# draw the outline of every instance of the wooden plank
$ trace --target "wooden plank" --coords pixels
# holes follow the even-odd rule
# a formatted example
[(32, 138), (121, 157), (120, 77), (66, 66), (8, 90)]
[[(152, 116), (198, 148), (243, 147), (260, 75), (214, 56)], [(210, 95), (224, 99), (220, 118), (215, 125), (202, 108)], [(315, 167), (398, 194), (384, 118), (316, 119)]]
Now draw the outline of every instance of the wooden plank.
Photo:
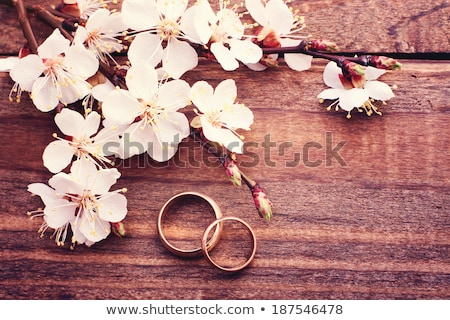
[[(298, 9), (300, 14), (305, 16), (307, 26), (304, 30), (304, 36), (310, 34), (314, 37), (327, 39), (335, 41), (343, 51), (356, 53), (365, 52), (374, 53), (378, 52), (391, 53), (448, 53), (450, 48), (448, 33), (450, 29), (450, 4), (447, 0), (429, 1), (419, 1), (409, 0), (400, 2), (389, 0), (368, 0), (363, 2), (356, 0), (345, 1), (331, 0), (303, 1), (294, 0), (290, 4), (294, 9)], [(0, 54), (11, 54), (17, 52), (24, 42), (14, 8), (0, 4), (0, 18), (2, 22), (0, 32), (7, 41), (0, 42)], [(31, 15), (37, 38), (41, 43), (50, 34), (51, 29)], [(48, 1), (40, 0), (28, 0), (27, 4), (48, 4)], [(212, 1), (213, 5), (217, 6), (218, 2)], [(120, 4), (114, 7), (120, 9)], [(52, 4), (59, 4), (57, 0)]]
[[(449, 61), (437, 62), (403, 60), (404, 70), (387, 74), (381, 78), (390, 85), (397, 84), (396, 96), (383, 108), (383, 117), (356, 114), (348, 121), (343, 112), (327, 111), (315, 96), (324, 88), (321, 75), (325, 62), (316, 61), (310, 71), (299, 73), (282, 68), (256, 74), (244, 68), (233, 73), (225, 72), (212, 62), (202, 61), (198, 68), (188, 73), (185, 78), (191, 85), (197, 80), (204, 79), (214, 85), (232, 76), (238, 85), (238, 100), (252, 108), (256, 119), (252, 130), (246, 133), (247, 153), (239, 158), (244, 171), (261, 183), (274, 203), (274, 215), (270, 224), (259, 218), (247, 189), (233, 187), (226, 178), (222, 168), (214, 166), (208, 155), (191, 141), (183, 141), (178, 155), (166, 165), (157, 165), (143, 155), (117, 165), (122, 175), (116, 187), (128, 187), (128, 214), (125, 221), (129, 236), (122, 239), (111, 236), (89, 248), (81, 246), (74, 251), (58, 247), (47, 236), (40, 239), (36, 231), (40, 225), (39, 219), (29, 220), (25, 212), (43, 206), (39, 198), (30, 196), (25, 187), (32, 182), (45, 182), (52, 176), (42, 165), (41, 154), (55, 130), (52, 113), (40, 113), (25, 96), (20, 104), (7, 102), (7, 96), (13, 84), (6, 73), (0, 74), (0, 91), (3, 102), (0, 106), (0, 139), (3, 143), (0, 161), (0, 231), (2, 242), (0, 273), (0, 298), (5, 299), (420, 299), (450, 299), (450, 263), (450, 204), (449, 129), (450, 113), (448, 80), (450, 73)], [(213, 197), (225, 213), (243, 218), (253, 227), (258, 240), (257, 255), (251, 266), (237, 275), (225, 275), (212, 267), (203, 259), (186, 260), (175, 257), (164, 248), (158, 238), (155, 225), (159, 209), (172, 194), (188, 190), (203, 192)], [(183, 236), (188, 231), (201, 232), (200, 222), (176, 228)], [(313, 145), (306, 160), (305, 145)]]

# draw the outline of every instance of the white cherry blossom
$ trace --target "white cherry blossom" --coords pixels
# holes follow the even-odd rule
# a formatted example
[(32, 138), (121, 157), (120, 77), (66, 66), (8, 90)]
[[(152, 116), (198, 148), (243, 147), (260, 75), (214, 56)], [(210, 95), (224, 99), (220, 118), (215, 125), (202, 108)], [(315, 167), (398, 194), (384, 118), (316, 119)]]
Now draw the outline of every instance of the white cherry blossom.
[[(269, 0), (264, 7), (262, 0), (245, 0), (245, 6), (254, 20), (264, 28), (259, 32), (257, 40), (261, 41), (269, 34), (280, 45), (284, 47), (300, 45), (301, 40), (306, 36), (300, 36), (296, 34), (304, 28), (303, 19), (292, 12), (283, 0)], [(311, 67), (312, 57), (301, 53), (288, 53), (284, 55), (284, 60), (289, 67), (294, 70), (299, 71), (307, 70)], [(265, 69), (260, 63), (255, 65), (251, 64), (247, 64), (248, 67), (257, 71)]]
[(234, 10), (222, 6), (219, 11), (215, 14), (207, 0), (198, 0), (196, 6), (194, 25), (200, 40), (203, 44), (209, 46), (212, 53), (224, 70), (231, 71), (239, 67), (239, 60), (243, 63), (256, 63), (262, 58), (262, 49), (257, 45), (250, 41), (246, 41), (244, 34), (245, 28), (238, 15)]
[(105, 120), (109, 125), (124, 126), (125, 130), (121, 134), (120, 144), (117, 144), (117, 155), (123, 159), (146, 152), (155, 160), (161, 162), (169, 160), (176, 152), (180, 141), (189, 135), (189, 124), (185, 114), (177, 111), (189, 104), (189, 85), (186, 81), (178, 79), (169, 81), (159, 81), (157, 71), (149, 64), (131, 66), (126, 75), (126, 84), (129, 90), (119, 89), (115, 90), (105, 97), (102, 107)]
[(55, 173), (59, 172), (68, 166), (74, 157), (77, 159), (86, 159), (100, 166), (112, 162), (105, 156), (112, 155), (107, 153), (107, 145), (118, 141), (119, 137), (119, 132), (114, 127), (99, 129), (101, 117), (96, 111), (89, 113), (86, 118), (76, 111), (65, 108), (55, 115), (55, 123), (61, 131), (67, 138), (59, 138), (54, 134), (57, 140), (52, 142), (44, 149), (43, 156), (44, 165), (50, 172)]
[(59, 245), (64, 245), (70, 228), (72, 232), (72, 246), (76, 243), (91, 245), (106, 238), (111, 230), (111, 223), (121, 222), (127, 214), (127, 201), (125, 196), (119, 193), (127, 191), (124, 189), (109, 191), (120, 175), (117, 169), (98, 169), (92, 162), (84, 160), (77, 160), (72, 165), (69, 173), (56, 173), (48, 182), (49, 186), (42, 183), (33, 183), (28, 186), (28, 191), (36, 195), (40, 196), (46, 208), (28, 213), (33, 217), (43, 216), (44, 221), (39, 231), (42, 235), (48, 229), (54, 229), (55, 242)]
[(53, 110), (60, 102), (66, 105), (72, 103), (81, 99), (89, 93), (90, 85), (86, 80), (98, 70), (99, 62), (93, 53), (89, 51), (81, 45), (70, 45), (70, 41), (64, 38), (58, 29), (55, 29), (53, 33), (38, 47), (38, 54), (30, 54), (20, 59), (15, 63), (10, 72), (11, 78), (20, 85), (21, 89), (27, 91), (31, 92), (31, 97), (36, 107), (40, 110), (46, 112)]
[(185, 72), (194, 68), (198, 65), (198, 56), (195, 50), (186, 40), (194, 41), (186, 35), (183, 29), (182, 19), (187, 7), (188, 1), (184, 0), (174, 0), (170, 1), (162, 0), (124, 0), (122, 7), (122, 16), (125, 23), (129, 28), (139, 32), (133, 40), (128, 51), (128, 57), (132, 65), (148, 63), (155, 67), (162, 61), (162, 66), (169, 77), (176, 79), (180, 78)]
[(76, 5), (79, 11), (79, 14), (80, 18), (84, 19), (88, 19), (93, 13), (100, 9), (106, 8), (109, 4), (116, 3), (116, 1), (114, 0), (63, 0), (63, 3), (69, 5)]
[(322, 91), (318, 96), (321, 100), (336, 100), (328, 108), (335, 106), (337, 110), (339, 107), (348, 112), (347, 118), (350, 118), (350, 113), (353, 109), (357, 109), (363, 111), (370, 115), (374, 112), (381, 115), (377, 108), (373, 105), (372, 100), (379, 100), (384, 102), (395, 96), (392, 90), (388, 85), (375, 79), (388, 71), (371, 67), (366, 67), (363, 84), (361, 87), (354, 87), (351, 81), (346, 81), (343, 77), (342, 71), (335, 62), (329, 62), (324, 69), (323, 78), (325, 84), (331, 88)]
[(108, 63), (108, 59), (109, 57), (113, 62), (114, 60), (110, 53), (121, 52), (124, 47), (122, 43), (118, 38), (123, 35), (123, 33), (127, 28), (123, 22), (120, 12), (111, 12), (106, 9), (102, 8), (95, 11), (89, 18), (84, 26), (78, 26), (75, 35), (75, 41), (85, 45), (90, 50), (104, 63)]
[[(232, 152), (243, 153), (243, 147), (242, 136), (235, 130), (240, 129), (250, 130), (250, 127), (253, 122), (253, 113), (249, 108), (242, 104), (235, 103), (237, 93), (237, 89), (234, 80), (229, 79), (221, 82), (214, 91), (212, 86), (205, 81), (198, 81), (192, 87), (190, 92), (191, 100), (198, 110), (196, 110), (199, 118), (199, 125), (202, 129), (204, 135), (208, 140), (220, 143), (226, 148)], [(193, 121), (193, 126), (197, 126), (194, 122), (198, 123), (198, 119)]]

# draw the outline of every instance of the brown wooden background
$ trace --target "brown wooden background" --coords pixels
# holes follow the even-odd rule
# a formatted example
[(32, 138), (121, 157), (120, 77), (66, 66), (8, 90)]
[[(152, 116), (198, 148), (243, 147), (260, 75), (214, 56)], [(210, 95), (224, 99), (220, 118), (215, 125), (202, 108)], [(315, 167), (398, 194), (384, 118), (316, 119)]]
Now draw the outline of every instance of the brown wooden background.
[[(209, 156), (189, 141), (183, 143), (178, 158), (157, 169), (145, 156), (136, 157), (119, 168), (123, 175), (116, 186), (128, 188), (128, 214), (125, 221), (129, 237), (122, 239), (112, 236), (90, 248), (80, 246), (74, 251), (58, 247), (47, 236), (40, 240), (37, 231), (41, 221), (28, 219), (26, 212), (43, 206), (39, 198), (30, 196), (26, 189), (30, 182), (46, 182), (52, 175), (43, 167), (41, 154), (55, 130), (53, 115), (39, 112), (25, 96), (21, 104), (9, 103), (7, 96), (13, 84), (7, 73), (0, 73), (0, 151), (0, 237), (1, 241), (0, 298), (5, 299), (450, 299), (450, 172), (449, 163), (450, 141), (450, 59), (449, 55), (450, 5), (449, 1), (356, 1), (318, 0), (292, 3), (306, 15), (307, 33), (336, 41), (345, 52), (388, 53), (401, 58), (404, 70), (384, 75), (381, 79), (390, 85), (397, 85), (396, 96), (382, 109), (383, 117), (354, 114), (349, 121), (342, 112), (327, 111), (315, 97), (325, 87), (321, 79), (325, 61), (315, 59), (311, 70), (299, 73), (286, 68), (256, 73), (243, 67), (234, 72), (225, 72), (213, 63), (205, 61), (183, 78), (192, 83), (203, 78), (214, 85), (227, 78), (234, 77), (238, 86), (238, 100), (254, 110), (255, 122), (245, 141), (252, 142), (251, 155), (239, 158), (248, 163), (258, 157), (257, 165), (243, 170), (261, 183), (274, 203), (274, 217), (269, 224), (258, 217), (247, 189), (233, 187), (226, 178), (222, 169), (209, 167), (204, 160)], [(157, 236), (155, 224), (159, 208), (173, 193), (190, 190), (203, 192), (213, 197), (225, 213), (243, 218), (254, 228), (258, 242), (257, 255), (250, 267), (235, 275), (226, 275), (209, 266), (204, 259), (188, 260), (179, 259), (164, 249)], [(24, 40), (13, 8), (0, 5), (0, 55), (14, 55)], [(324, 147), (311, 153), (311, 160), (324, 160), (319, 167), (308, 167), (301, 161), (293, 167), (287, 166), (308, 142), (319, 143)], [(331, 148), (346, 141), (339, 153), (347, 165), (342, 167), (336, 160), (326, 166), (327, 135), (332, 137)], [(50, 28), (33, 18), (38, 38), (43, 39), (51, 32)], [(200, 161), (199, 167), (179, 168), (188, 158)], [(268, 134), (277, 147), (265, 149), (262, 144)], [(277, 148), (284, 143), (292, 143), (283, 153)]]

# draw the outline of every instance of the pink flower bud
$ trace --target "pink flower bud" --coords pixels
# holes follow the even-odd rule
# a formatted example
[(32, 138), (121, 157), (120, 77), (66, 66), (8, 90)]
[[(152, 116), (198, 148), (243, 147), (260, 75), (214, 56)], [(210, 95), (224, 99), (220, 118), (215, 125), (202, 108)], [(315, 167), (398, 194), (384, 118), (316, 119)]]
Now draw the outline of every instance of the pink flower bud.
[(401, 69), (401, 63), (400, 63), (396, 60), (395, 59), (383, 56), (372, 56), (369, 61), (369, 65), (380, 69), (391, 70), (397, 70)]
[(332, 41), (320, 39), (318, 40), (313, 40), (308, 43), (308, 46), (313, 50), (320, 51), (331, 52), (338, 51), (339, 49), (338, 45)]
[[(346, 80), (350, 80), (353, 87), (357, 88), (361, 88), (365, 85), (366, 81), (365, 76), (365, 67), (357, 63), (346, 60), (342, 65), (343, 77)], [(343, 82), (344, 87), (345, 85), (346, 84), (342, 80), (341, 78), (341, 82)]]
[(226, 157), (226, 158), (223, 164), (226, 170), (226, 173), (228, 177), (235, 186), (241, 186), (242, 184), (242, 180), (241, 173), (235, 162), (233, 155), (230, 157)]
[(273, 48), (280, 47), (281, 45), (279, 39), (279, 38), (273, 29), (266, 27), (264, 27), (257, 31), (257, 42), (261, 42), (263, 47)]
[(261, 218), (265, 218), (268, 222), (272, 216), (272, 208), (273, 204), (272, 203), (268, 198), (266, 194), (259, 184), (257, 184), (251, 189), (255, 205)]
[(126, 232), (124, 224), (121, 222), (114, 222), (116, 223), (111, 223), (112, 230), (114, 234), (120, 237), (124, 237), (126, 236)]

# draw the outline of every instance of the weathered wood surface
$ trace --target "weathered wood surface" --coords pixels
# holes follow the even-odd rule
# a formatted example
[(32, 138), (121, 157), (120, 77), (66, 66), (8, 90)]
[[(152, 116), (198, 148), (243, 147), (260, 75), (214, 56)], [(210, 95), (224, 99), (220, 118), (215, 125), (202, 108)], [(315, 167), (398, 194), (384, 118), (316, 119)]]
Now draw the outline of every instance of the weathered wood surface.
[[(382, 79), (390, 85), (397, 84), (396, 97), (382, 108), (383, 117), (355, 114), (349, 121), (342, 112), (327, 111), (314, 97), (324, 88), (321, 75), (325, 62), (317, 60), (309, 71), (298, 73), (284, 68), (257, 73), (242, 68), (232, 73), (222, 71), (217, 65), (205, 61), (184, 77), (190, 84), (202, 78), (214, 85), (232, 76), (238, 84), (238, 100), (252, 108), (256, 117), (252, 130), (246, 134), (248, 154), (239, 159), (247, 164), (245, 172), (260, 181), (274, 203), (274, 217), (269, 224), (258, 217), (247, 189), (233, 187), (227, 180), (222, 169), (208, 165), (208, 155), (189, 141), (183, 142), (179, 155), (166, 166), (157, 167), (143, 155), (119, 166), (122, 176), (116, 187), (128, 187), (129, 213), (125, 221), (129, 237), (122, 239), (111, 236), (90, 248), (80, 246), (74, 251), (58, 247), (47, 237), (40, 239), (36, 233), (41, 221), (28, 219), (25, 212), (43, 206), (39, 198), (30, 196), (26, 189), (30, 182), (47, 182), (51, 175), (42, 165), (41, 154), (55, 130), (53, 115), (39, 112), (26, 97), (18, 104), (8, 102), (7, 96), (13, 83), (5, 73), (0, 74), (0, 138), (3, 144), (0, 162), (0, 227), (1, 233), (0, 298), (5, 299), (450, 299), (450, 171), (449, 162), (450, 144), (449, 61), (402, 60), (404, 70), (384, 75)], [(171, 255), (161, 244), (156, 231), (156, 219), (160, 207), (174, 193), (188, 190), (206, 193), (214, 198), (225, 214), (244, 218), (254, 229), (258, 242), (257, 255), (250, 267), (236, 275), (226, 275), (211, 267), (204, 259), (184, 260)], [(305, 3), (312, 15), (318, 10), (341, 28), (349, 31), (359, 27), (360, 41), (347, 42), (356, 51), (361, 49), (402, 52), (393, 40), (409, 44), (403, 52), (419, 52), (434, 44), (442, 29), (429, 21), (426, 26), (435, 37), (427, 43), (422, 24), (428, 17), (425, 13), (418, 18), (417, 8), (432, 15), (448, 15), (447, 2), (441, 2), (441, 10), (427, 10), (428, 2), (410, 2), (410, 11), (404, 11), (398, 31), (404, 27), (411, 39), (382, 32), (376, 35), (366, 21), (379, 25), (378, 21), (352, 18), (362, 6), (374, 16), (386, 8), (367, 9), (371, 1), (356, 6), (356, 2), (318, 1)], [(308, 166), (304, 158), (304, 146), (311, 142), (323, 149), (310, 149), (310, 161), (322, 160), (319, 166)], [(2, 29), (11, 27), (11, 39), (20, 43), (21, 35), (16, 26), (2, 24)], [(346, 165), (326, 156), (339, 144), (343, 145), (338, 154)], [(263, 145), (269, 134), (276, 146), (269, 148)], [(393, 14), (385, 18), (390, 27), (398, 22)], [(341, 10), (347, 6), (354, 6), (344, 20)], [(321, 30), (335, 34), (326, 23)], [(381, 1), (386, 6), (395, 2)], [(445, 25), (448, 20), (436, 19)]]
[[(322, 38), (335, 41), (345, 52), (377, 52), (400, 53), (448, 53), (450, 49), (449, 35), (450, 25), (450, 4), (448, 0), (426, 1), (420, 1), (408, 0), (404, 1), (382, 0), (349, 0), (345, 1), (331, 0), (301, 1), (296, 0), (291, 2), (292, 7), (299, 10), (299, 14), (305, 16), (307, 26), (304, 30), (304, 36), (310, 34), (315, 38)], [(13, 7), (0, 6), (1, 35), (8, 40), (0, 42), (0, 53), (15, 53), (23, 44), (23, 38), (14, 35), (20, 35), (21, 31)], [(36, 32), (38, 40), (45, 39), (52, 29), (43, 25)], [(27, 4), (39, 4), (46, 5), (58, 3), (44, 0), (28, 0)], [(36, 22), (37, 18), (31, 15), (32, 22)], [(116, 6), (120, 10), (120, 4)]]

